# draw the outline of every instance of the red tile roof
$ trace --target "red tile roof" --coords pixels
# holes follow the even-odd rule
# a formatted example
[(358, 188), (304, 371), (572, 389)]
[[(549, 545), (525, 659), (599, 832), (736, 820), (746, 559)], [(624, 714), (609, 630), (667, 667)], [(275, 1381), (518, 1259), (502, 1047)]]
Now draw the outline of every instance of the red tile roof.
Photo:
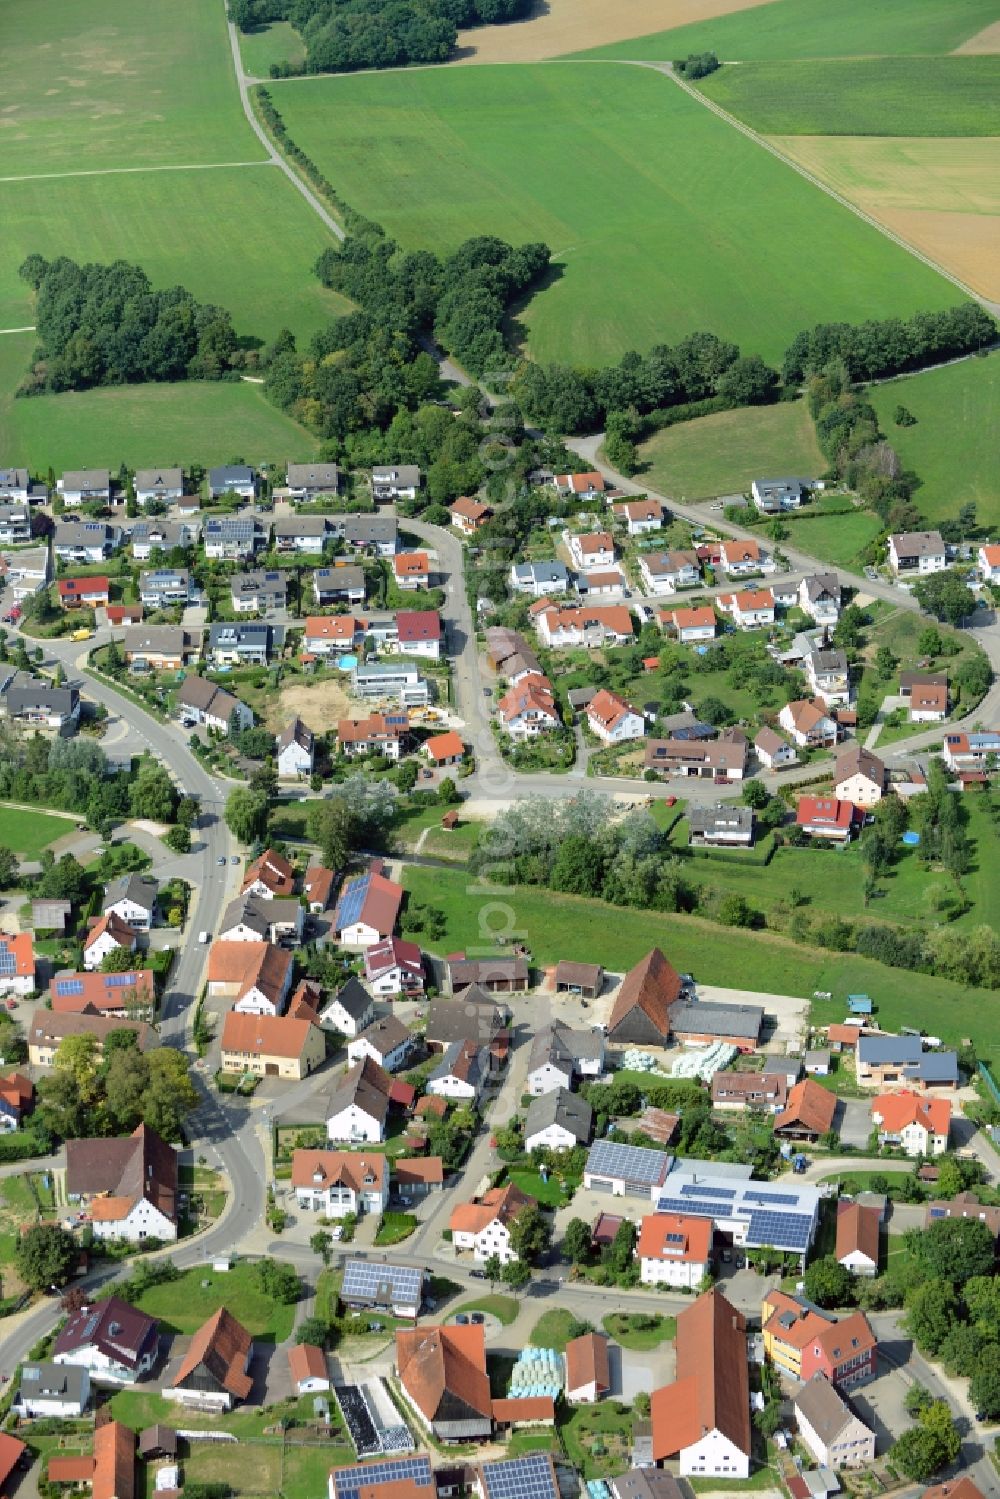
[(288, 1059), (301, 1058), (313, 1024), (308, 1018), (246, 1014), (231, 1010), (226, 1013), (220, 1044), (222, 1053), (234, 1053), (265, 1057), (272, 1056)]
[(718, 1290), (713, 1288), (678, 1316), (676, 1338), (676, 1382), (653, 1392), (651, 1410), (654, 1460), (658, 1462), (694, 1444), (706, 1433), (717, 1429), (743, 1453), (750, 1454), (751, 1443), (745, 1319)]
[(426, 741), (425, 747), (433, 760), (441, 761), (464, 754), (464, 746), (461, 736), (457, 731), (452, 730), (440, 735), (434, 736)]
[(173, 1382), (172, 1388), (179, 1388), (202, 1363), (218, 1383), (235, 1398), (244, 1399), (250, 1394), (253, 1382), (251, 1377), (245, 1370), (252, 1347), (251, 1336), (223, 1306), (196, 1332)]
[(0, 1487), (13, 1471), (27, 1449), (25, 1443), (5, 1432), (0, 1432)]
[(326, 1358), (321, 1348), (311, 1344), (297, 1344), (288, 1350), (288, 1362), (292, 1381), (296, 1385), (308, 1379), (329, 1379)]
[(932, 1134), (947, 1136), (950, 1127), (951, 1105), (949, 1100), (942, 1098), (924, 1098), (908, 1091), (878, 1096), (874, 1099), (871, 1106), (872, 1118), (879, 1117), (884, 1128), (893, 1134), (914, 1123), (921, 1125)]
[(555, 1421), (555, 1408), (553, 1398), (549, 1396), (528, 1397), (499, 1399), (492, 1401), (493, 1419), (500, 1424), (511, 1424), (536, 1421)]
[(428, 1421), (433, 1421), (446, 1398), (450, 1396), (449, 1419), (457, 1419), (450, 1407), (455, 1400), (467, 1407), (471, 1415), (478, 1414), (488, 1419), (492, 1417), (492, 1402), (486, 1364), (484, 1325), (429, 1327), (396, 1330), (396, 1365), (401, 1385)]
[(96, 1427), (93, 1440), (94, 1466), (92, 1482), (92, 1499), (132, 1499), (135, 1491), (135, 1458), (136, 1436), (134, 1431), (114, 1419)]
[(679, 999), (681, 992), (681, 977), (658, 948), (653, 948), (624, 978), (615, 1001), (608, 1024), (609, 1035), (636, 1008), (641, 1009), (665, 1037), (669, 1032), (669, 1015), (671, 1006)]
[(603, 1334), (592, 1332), (576, 1338), (567, 1344), (565, 1351), (566, 1367), (566, 1387), (567, 1393), (596, 1382), (597, 1394), (607, 1393), (610, 1388), (610, 1380), (607, 1337)]
[(798, 802), (796, 814), (796, 825), (803, 827), (827, 827), (848, 831), (854, 823), (856, 812), (853, 802), (830, 798), (822, 798), (810, 796), (801, 796)]
[(841, 1261), (848, 1256), (858, 1252), (877, 1265), (879, 1256), (880, 1215), (877, 1208), (864, 1206), (853, 1202), (840, 1202), (838, 1206), (836, 1225), (836, 1237), (835, 1256)]
[(800, 1126), (817, 1135), (822, 1135), (832, 1128), (837, 1104), (836, 1095), (811, 1078), (806, 1078), (793, 1086), (789, 1092), (785, 1108), (775, 1117), (773, 1128), (777, 1132), (784, 1128)]
[(265, 885), (272, 895), (281, 897), (290, 896), (294, 893), (294, 869), (288, 860), (271, 849), (267, 849), (247, 867), (242, 886), (243, 891), (257, 881)]
[(422, 610), (420, 611), (399, 611), (396, 616), (398, 640), (401, 648), (405, 644), (423, 641), (440, 641), (442, 632), (440, 615), (435, 610)]
[(676, 1261), (684, 1263), (703, 1264), (710, 1258), (713, 1233), (712, 1220), (684, 1216), (670, 1213), (656, 1213), (643, 1218), (636, 1248), (637, 1258)]

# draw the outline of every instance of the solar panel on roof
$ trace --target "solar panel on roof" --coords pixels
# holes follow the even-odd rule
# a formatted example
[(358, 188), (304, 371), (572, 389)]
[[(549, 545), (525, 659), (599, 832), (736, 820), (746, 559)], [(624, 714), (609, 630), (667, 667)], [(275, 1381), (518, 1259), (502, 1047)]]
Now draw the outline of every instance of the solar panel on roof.
[(56, 980), (56, 991), (60, 996), (81, 995), (84, 991), (83, 980), (76, 978), (72, 979)]
[(105, 984), (107, 988), (118, 988), (129, 987), (135, 983), (137, 976), (134, 972), (128, 972), (126, 973), (118, 973), (107, 975), (105, 979)]
[(535, 1453), (519, 1458), (482, 1464), (482, 1472), (486, 1499), (558, 1499), (558, 1491), (554, 1484), (551, 1460), (546, 1454)]
[(396, 1458), (335, 1470), (331, 1474), (336, 1499), (358, 1499), (359, 1488), (409, 1480), (421, 1486), (431, 1487), (432, 1479), (429, 1457), (425, 1454), (415, 1454), (410, 1456)]
[(346, 1300), (369, 1298), (383, 1303), (390, 1299), (400, 1304), (410, 1305), (419, 1304), (423, 1273), (421, 1269), (407, 1266), (387, 1264), (373, 1264), (360, 1260), (349, 1260), (345, 1266), (340, 1295)]
[(748, 1241), (760, 1246), (768, 1245), (776, 1249), (806, 1250), (809, 1244), (811, 1225), (811, 1220), (803, 1216), (785, 1213), (753, 1212), (750, 1216), (748, 1227)]
[(585, 1169), (588, 1174), (621, 1178), (637, 1184), (653, 1186), (662, 1180), (670, 1158), (665, 1152), (624, 1145), (602, 1140), (595, 1143), (591, 1148)]
[(717, 1211), (723, 1217), (723, 1205), (702, 1200), (661, 1197), (657, 1199), (656, 1212), (699, 1217), (713, 1217)]
[(363, 875), (347, 883), (341, 896), (338, 908), (338, 925), (341, 930), (354, 924), (358, 920), (369, 889), (371, 876)]
[(792, 1194), (748, 1191), (743, 1193), (743, 1200), (748, 1203), (767, 1204), (796, 1207), (799, 1202), (798, 1195)]
[(13, 974), (16, 970), (16, 959), (5, 942), (0, 945), (0, 974)]
[(690, 1183), (681, 1186), (680, 1191), (682, 1196), (714, 1198), (730, 1201), (735, 1198), (737, 1194), (735, 1189)]

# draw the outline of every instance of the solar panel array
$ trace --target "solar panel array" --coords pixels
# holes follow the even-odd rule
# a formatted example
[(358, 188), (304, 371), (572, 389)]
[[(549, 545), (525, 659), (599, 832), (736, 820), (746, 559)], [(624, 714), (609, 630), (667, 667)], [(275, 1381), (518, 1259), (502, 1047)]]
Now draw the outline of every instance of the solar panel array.
[(428, 1454), (416, 1454), (380, 1462), (357, 1465), (332, 1471), (333, 1490), (337, 1499), (357, 1499), (361, 1488), (406, 1480), (430, 1488), (432, 1481), (430, 1461)]
[(804, 1252), (809, 1247), (811, 1220), (803, 1215), (764, 1211), (750, 1213), (748, 1229), (748, 1240), (759, 1246), (767, 1245), (777, 1249), (790, 1249)]
[(732, 1201), (737, 1195), (735, 1189), (704, 1185), (692, 1183), (688, 1183), (681, 1186), (680, 1191), (682, 1196), (709, 1199), (720, 1199), (724, 1201)]
[(84, 991), (83, 981), (78, 978), (73, 979), (67, 979), (57, 980), (55, 985), (56, 993), (62, 996), (78, 995), (82, 995)]
[(341, 896), (338, 908), (338, 922), (340, 930), (356, 923), (359, 918), (369, 888), (371, 876), (366, 874), (348, 882), (345, 886)]
[(423, 1271), (419, 1268), (384, 1263), (374, 1264), (358, 1259), (353, 1259), (346, 1262), (340, 1294), (344, 1300), (369, 1299), (380, 1305), (392, 1303), (407, 1306), (420, 1304)]
[(105, 987), (110, 989), (123, 988), (134, 985), (138, 975), (133, 971), (130, 972), (110, 974), (105, 977)]
[(743, 1195), (743, 1201), (749, 1203), (756, 1203), (761, 1205), (784, 1206), (796, 1207), (799, 1200), (796, 1195), (758, 1191), (746, 1191)]
[(554, 1481), (551, 1459), (547, 1454), (533, 1453), (520, 1458), (482, 1464), (482, 1471), (486, 1499), (558, 1499), (559, 1493)]
[(16, 973), (16, 958), (7, 945), (5, 941), (0, 944), (0, 974), (6, 975)]
[(585, 1169), (588, 1174), (620, 1178), (630, 1182), (652, 1186), (663, 1180), (670, 1157), (665, 1152), (614, 1143), (606, 1140), (594, 1142), (589, 1153)]

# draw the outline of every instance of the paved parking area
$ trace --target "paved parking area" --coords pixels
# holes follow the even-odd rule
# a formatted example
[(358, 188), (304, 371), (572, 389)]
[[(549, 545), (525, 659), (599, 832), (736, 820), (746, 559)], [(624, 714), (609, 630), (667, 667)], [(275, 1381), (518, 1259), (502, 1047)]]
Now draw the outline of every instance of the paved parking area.
[(661, 1343), (657, 1348), (641, 1352), (624, 1348), (612, 1342), (609, 1346), (609, 1370), (611, 1378), (611, 1396), (630, 1403), (639, 1392), (649, 1392), (673, 1381), (676, 1375), (676, 1353), (673, 1340)]
[(853, 1388), (848, 1395), (859, 1416), (875, 1432), (877, 1455), (885, 1453), (902, 1431), (913, 1424), (905, 1408), (905, 1397), (912, 1383), (908, 1375), (899, 1369), (891, 1368), (880, 1356), (878, 1364), (878, 1373), (875, 1378)]
[(842, 1099), (838, 1107), (838, 1116), (836, 1122), (842, 1143), (861, 1149), (866, 1147), (872, 1128), (869, 1101), (864, 1099)]

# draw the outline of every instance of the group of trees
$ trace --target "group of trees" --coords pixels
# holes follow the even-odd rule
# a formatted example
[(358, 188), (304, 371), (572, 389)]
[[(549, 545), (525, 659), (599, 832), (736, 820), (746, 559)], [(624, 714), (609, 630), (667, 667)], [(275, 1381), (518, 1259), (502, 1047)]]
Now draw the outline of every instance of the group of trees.
[(130, 1133), (143, 1122), (169, 1141), (179, 1139), (184, 1119), (198, 1105), (198, 1095), (189, 1074), (187, 1058), (175, 1048), (161, 1047), (144, 1054), (138, 1049), (136, 1032), (124, 1029), (110, 1032), (100, 1055), (95, 1037), (88, 1034), (65, 1037), (58, 1047), (52, 1073), (38, 1083), (37, 1123), (57, 1140)]
[(80, 265), (64, 256), (50, 262), (33, 253), (21, 264), (20, 275), (36, 292), (35, 316), (38, 345), (32, 370), (18, 390), (19, 395), (139, 382), (219, 378), (232, 368), (239, 344), (228, 310), (199, 302), (181, 286), (156, 292), (142, 268), (125, 262)]
[(917, 313), (908, 320), (893, 318), (854, 325), (846, 323), (820, 324), (795, 336), (784, 355), (781, 376), (784, 386), (795, 387), (808, 377), (820, 373), (836, 360), (844, 363), (851, 381), (865, 381), (892, 375), (990, 347), (997, 337), (996, 321), (979, 305), (970, 301), (941, 311)]
[(685, 59), (675, 60), (672, 65), (675, 72), (686, 79), (693, 81), (709, 75), (718, 69), (720, 65), (717, 55), (711, 51), (698, 54), (689, 54)]
[(529, 0), (420, 0), (414, 5), (398, 0), (229, 0), (229, 15), (244, 32), (279, 19), (288, 20), (300, 31), (306, 46), (306, 58), (302, 64), (283, 63), (270, 66), (272, 78), (306, 72), (347, 71), (446, 61), (455, 45), (459, 28), (508, 21), (525, 15), (530, 7)]

